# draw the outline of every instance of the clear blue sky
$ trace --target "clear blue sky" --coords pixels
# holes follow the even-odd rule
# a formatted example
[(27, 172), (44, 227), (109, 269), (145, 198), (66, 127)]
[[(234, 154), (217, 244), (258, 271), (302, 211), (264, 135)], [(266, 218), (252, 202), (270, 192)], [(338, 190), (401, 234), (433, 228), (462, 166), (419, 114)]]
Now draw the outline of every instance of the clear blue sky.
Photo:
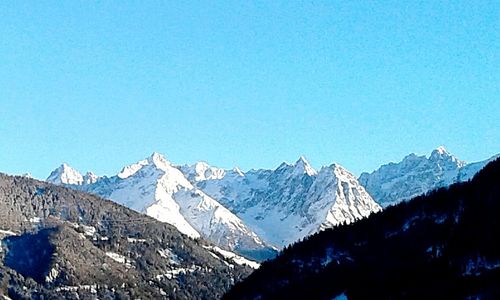
[(470, 161), (481, 160), (500, 152), (499, 1), (493, 1), (220, 1), (205, 1), (182, 4), (177, 1), (1, 1), (0, 6), (0, 171), (15, 174), (28, 172), (43, 179), (64, 160), (81, 171), (90, 169), (99, 174), (114, 174), (125, 164), (134, 162), (158, 150), (175, 163), (191, 163), (201, 159), (222, 167), (274, 168), (284, 161), (293, 161), (304, 154), (316, 168), (336, 161), (355, 173), (374, 169), (383, 163), (399, 160), (408, 153), (427, 154), (440, 144), (462, 159)]

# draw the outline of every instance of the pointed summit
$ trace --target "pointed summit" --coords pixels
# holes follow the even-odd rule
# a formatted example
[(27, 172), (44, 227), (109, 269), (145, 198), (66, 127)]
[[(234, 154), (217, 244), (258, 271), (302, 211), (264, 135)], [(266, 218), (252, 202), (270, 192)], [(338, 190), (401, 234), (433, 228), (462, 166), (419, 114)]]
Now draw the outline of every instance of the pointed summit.
[(65, 163), (64, 163), (56, 169), (50, 174), (46, 181), (51, 183), (61, 185), (59, 184), (64, 184), (81, 185), (83, 182), (83, 176), (76, 170)]
[(295, 164), (297, 165), (298, 164), (309, 164), (309, 163), (305, 157), (304, 156), (300, 156), (298, 160), (297, 160)]
[(164, 155), (158, 152), (154, 152), (147, 158), (150, 159), (151, 161), (158, 160), (166, 160)]
[(167, 159), (166, 159), (164, 155), (157, 152), (153, 152), (152, 154), (147, 160), (149, 163), (154, 165), (158, 168), (162, 170), (164, 170), (172, 165), (171, 164)]
[(233, 172), (238, 175), (238, 176), (243, 177), (245, 176), (244, 172), (238, 167), (234, 167), (232, 170), (232, 172)]
[(100, 177), (93, 173), (94, 172), (88, 171), (83, 177), (84, 184), (92, 184), (98, 181)]
[(194, 169), (196, 175), (195, 179), (196, 181), (200, 181), (212, 179), (220, 179), (224, 177), (226, 173), (225, 170), (215, 167), (209, 165), (208, 163), (204, 162), (199, 162), (195, 164)]
[(439, 147), (432, 151), (432, 152), (429, 158), (430, 161), (445, 161), (450, 162), (455, 166), (459, 168), (465, 166), (465, 162), (460, 160), (445, 149), (444, 146), (439, 146)]
[(434, 151), (441, 154), (449, 154), (449, 153), (445, 148), (444, 146), (441, 146), (437, 147)]
[(177, 168), (185, 175), (187, 179), (196, 182), (218, 179), (222, 179), (226, 174), (226, 170), (216, 167), (212, 166), (207, 163), (203, 161), (200, 161), (192, 165), (184, 165)]
[(430, 158), (435, 158), (445, 156), (445, 157), (450, 156), (452, 156), (445, 148), (444, 146), (439, 146), (431, 152)]
[(310, 176), (312, 176), (317, 175), (317, 171), (312, 167), (304, 156), (302, 156), (295, 162), (294, 167), (294, 173), (299, 173), (304, 174), (304, 173)]
[(117, 175), (119, 178), (124, 179), (129, 177), (133, 175), (143, 168), (143, 167), (148, 165), (152, 165), (159, 169), (164, 170), (168, 169), (171, 165), (169, 161), (167, 161), (163, 155), (157, 152), (153, 152), (150, 156), (133, 164), (127, 166), (122, 169)]

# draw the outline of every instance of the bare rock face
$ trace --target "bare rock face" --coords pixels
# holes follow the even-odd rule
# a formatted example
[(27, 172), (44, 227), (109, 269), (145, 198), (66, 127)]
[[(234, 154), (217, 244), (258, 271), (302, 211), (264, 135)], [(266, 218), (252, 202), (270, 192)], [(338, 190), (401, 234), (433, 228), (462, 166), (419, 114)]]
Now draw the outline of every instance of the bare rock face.
[(96, 196), (23, 177), (13, 177), (0, 174), (0, 294), (15, 299), (96, 299), (118, 298), (123, 299), (217, 299), (233, 284), (251, 273), (250, 262), (238, 256), (231, 256), (215, 251), (216, 247), (202, 240), (190, 238), (178, 231), (175, 227)]

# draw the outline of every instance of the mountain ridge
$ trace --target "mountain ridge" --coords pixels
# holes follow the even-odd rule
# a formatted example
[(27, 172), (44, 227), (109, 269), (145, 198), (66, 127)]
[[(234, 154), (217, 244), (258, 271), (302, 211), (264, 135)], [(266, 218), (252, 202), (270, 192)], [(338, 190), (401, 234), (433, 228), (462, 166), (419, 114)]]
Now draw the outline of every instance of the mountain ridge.
[(237, 217), (215, 200), (196, 188), (189, 182), (178, 168), (174, 166), (161, 154), (154, 152), (151, 156), (125, 167), (115, 176), (101, 179), (91, 184), (71, 184), (66, 186), (73, 188), (97, 194), (138, 211), (175, 226), (183, 233), (194, 238), (204, 237), (227, 250), (243, 253), (254, 259), (266, 258), (275, 254), (275, 250), (268, 246)]
[[(54, 176), (60, 169), (56, 169), (46, 180), (73, 188), (97, 194), (176, 226), (180, 231), (193, 237), (203, 236), (224, 248), (254, 258), (260, 259), (275, 256), (273, 247), (280, 248), (307, 235), (342, 222), (352, 222), (380, 209), (378, 206), (357, 182), (355, 177), (345, 169), (335, 164), (318, 172), (309, 163), (303, 155), (293, 164), (283, 163), (274, 170), (252, 170), (244, 172), (237, 168), (226, 170), (212, 166), (205, 162), (199, 162), (192, 165), (177, 166), (167, 161), (163, 155), (155, 152), (145, 159), (124, 167), (117, 175), (110, 177), (99, 177), (93, 175), (94, 181), (85, 180), (73, 174), (77, 171), (69, 167), (61, 169), (71, 173)], [(339, 184), (335, 191), (323, 191), (329, 196), (321, 197), (322, 189), (318, 184), (313, 187), (315, 195), (308, 195), (308, 189), (321, 173), (320, 179), (333, 186)], [(261, 205), (261, 212), (255, 211), (244, 220), (240, 216), (258, 201), (253, 196), (259, 197)], [(271, 206), (264, 203), (263, 196), (271, 192), (274, 196), (273, 203), (283, 206), (273, 210)], [(350, 178), (342, 180), (351, 186), (343, 189), (337, 181), (341, 173)], [(241, 194), (230, 195), (223, 193), (227, 188)], [(265, 214), (272, 210), (274, 215), (270, 219), (265, 219)], [(280, 227), (275, 233), (266, 234), (272, 227)], [(235, 199), (239, 199), (239, 205), (230, 205)], [(354, 205), (345, 203), (341, 205), (340, 201), (353, 201)], [(288, 226), (293, 226), (293, 233), (289, 234)], [(302, 212), (292, 211), (297, 207), (301, 207)], [(213, 186), (217, 186), (218, 192), (214, 193)], [(236, 231), (238, 236), (227, 234)], [(316, 217), (316, 212), (322, 212)]]
[(313, 235), (284, 249), (276, 259), (266, 262), (246, 279), (233, 287), (222, 299), (404, 299), (450, 298), (457, 299), (479, 298), (497, 299), (500, 294), (498, 283), (500, 278), (500, 253), (497, 241), (500, 231), (497, 214), (500, 207), (498, 196), (500, 192), (500, 158), (488, 163), (471, 181), (456, 183), (391, 207), (353, 224), (345, 224)]
[(147, 158), (124, 167), (113, 177), (100, 177), (90, 172), (83, 176), (67, 165), (62, 169), (68, 173), (56, 176), (58, 168), (46, 180), (59, 184), (97, 194), (176, 226), (182, 232), (193, 237), (203, 236), (226, 250), (235, 251), (248, 257), (260, 260), (274, 256), (276, 250), (316, 232), (344, 223), (351, 223), (381, 209), (454, 182), (468, 180), (497, 155), (488, 160), (468, 164), (460, 160), (441, 146), (432, 151), (429, 157), (409, 154), (401, 162), (385, 164), (371, 173), (362, 173), (358, 178), (338, 164), (323, 167), (317, 172), (303, 155), (294, 163), (282, 163), (275, 169), (254, 169), (244, 172), (237, 168), (226, 170), (201, 161), (191, 165), (174, 165), (161, 154), (155, 152)]
[(469, 163), (460, 160), (448, 152), (442, 145), (431, 152), (428, 157), (424, 155), (419, 156), (413, 153), (406, 156), (399, 162), (385, 164), (370, 173), (364, 171), (358, 178), (360, 182), (377, 202), (384, 208), (412, 198), (430, 191), (437, 188), (448, 186), (457, 182), (467, 181), (488, 163), (500, 156), (500, 153), (488, 159), (479, 162)]

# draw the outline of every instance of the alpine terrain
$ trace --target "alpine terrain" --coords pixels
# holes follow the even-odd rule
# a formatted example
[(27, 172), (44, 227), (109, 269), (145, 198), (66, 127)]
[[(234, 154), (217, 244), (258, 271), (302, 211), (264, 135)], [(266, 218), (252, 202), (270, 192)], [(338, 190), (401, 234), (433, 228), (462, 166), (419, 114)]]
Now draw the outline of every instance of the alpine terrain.
[(500, 295), (500, 249), (498, 241), (500, 230), (498, 215), (500, 208), (500, 158), (491, 162), (470, 181), (439, 189), (409, 201), (390, 207), (379, 213), (352, 224), (346, 224), (320, 232), (283, 250), (277, 258), (266, 262), (246, 279), (237, 285), (226, 295), (225, 299), (458, 299), (498, 299)]
[(344, 223), (350, 223), (381, 210), (380, 206), (376, 203), (359, 183), (356, 177), (338, 164), (333, 164), (318, 171), (314, 170), (303, 156), (294, 164), (284, 163), (274, 170), (251, 170), (245, 173), (238, 169), (225, 170), (200, 162), (193, 165), (175, 166), (165, 159), (163, 155), (154, 152), (152, 156), (126, 167), (114, 177), (97, 177), (92, 173), (82, 176), (79, 172), (64, 164), (49, 175), (47, 181), (96, 194), (175, 226), (183, 233), (192, 237), (203, 237), (215, 243), (221, 248), (239, 253), (252, 259), (261, 260), (274, 256), (279, 249), (320, 230)]
[[(96, 196), (24, 177), (14, 177), (0, 174), (0, 299), (11, 299), (218, 299), (232, 285), (248, 275), (258, 264), (229, 252), (201, 239), (193, 239), (181, 233), (173, 226)], [(81, 185), (83, 179), (74, 172), (66, 172), (74, 177), (61, 177)], [(131, 173), (122, 173), (124, 177)], [(155, 170), (149, 171), (152, 176)]]
[(186, 176), (191, 179), (198, 188), (217, 200), (238, 216), (263, 239), (281, 248), (320, 230), (344, 223), (350, 223), (381, 210), (380, 206), (376, 203), (359, 183), (355, 176), (338, 164), (333, 164), (318, 171), (312, 168), (305, 158), (301, 157), (298, 161), (293, 164), (282, 163), (276, 170), (250, 170), (246, 174), (237, 169), (229, 171), (222, 171), (216, 168), (198, 164), (190, 167), (185, 166), (181, 168)]
[(134, 164), (125, 167), (115, 176), (109, 178), (105, 177), (94, 177), (96, 180), (89, 181), (77, 171), (65, 164), (52, 172), (47, 181), (92, 193), (111, 200), (174, 226), (181, 232), (193, 238), (203, 237), (213, 242), (223, 249), (242, 253), (251, 258), (261, 260), (275, 255), (276, 251), (262, 240), (235, 215), (217, 201), (192, 185), (178, 169), (165, 159), (163, 155), (154, 152), (151, 156)]
[(363, 185), (370, 195), (384, 208), (412, 198), (437, 188), (448, 186), (454, 183), (466, 181), (470, 179), (488, 163), (500, 156), (496, 155), (491, 158), (484, 161), (469, 164), (460, 160), (448, 152), (445, 148), (441, 146), (431, 152), (430, 157), (422, 156), (418, 156), (413, 153), (407, 156), (399, 163), (390, 163), (382, 166), (378, 169), (371, 173), (362, 173), (358, 181)]

